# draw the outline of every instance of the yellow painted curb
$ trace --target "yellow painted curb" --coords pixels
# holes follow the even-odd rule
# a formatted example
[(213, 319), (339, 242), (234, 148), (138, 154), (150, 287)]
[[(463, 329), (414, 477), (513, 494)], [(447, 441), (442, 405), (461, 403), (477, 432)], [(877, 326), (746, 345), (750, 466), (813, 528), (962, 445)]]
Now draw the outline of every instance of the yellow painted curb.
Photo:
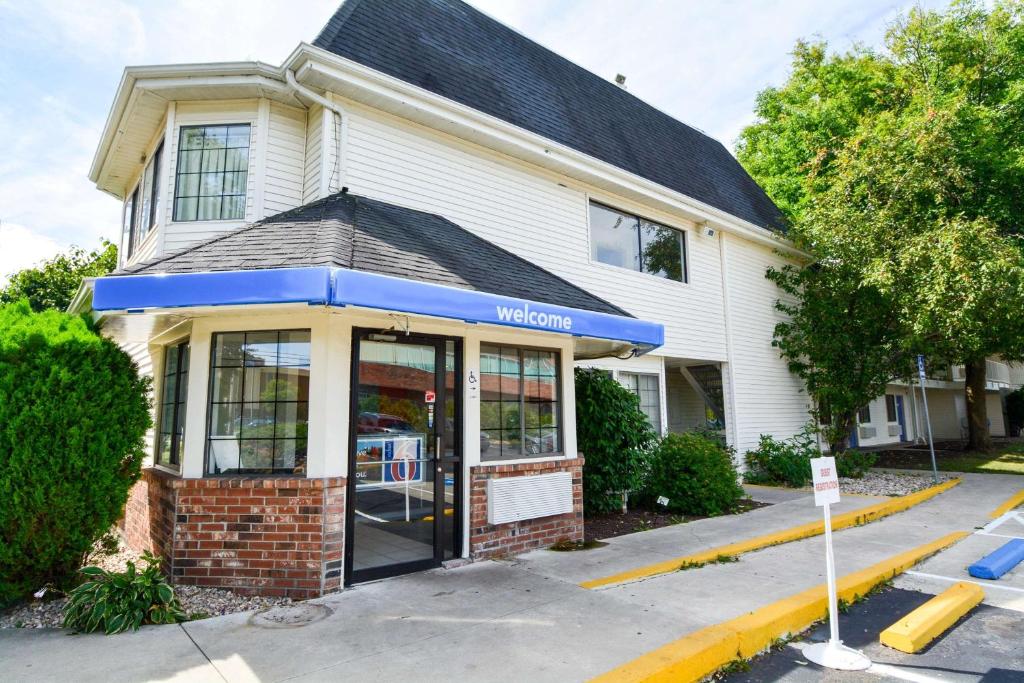
[[(591, 680), (595, 683), (647, 682), (682, 683), (698, 681), (738, 658), (748, 658), (767, 648), (777, 638), (800, 632), (827, 614), (827, 587), (822, 584), (734, 619), (702, 629), (643, 655)], [(891, 557), (866, 569), (846, 575), (837, 581), (837, 597), (850, 602), (867, 594), (871, 589), (901, 573), (918, 562), (967, 536), (967, 532), (954, 532), (929, 543)]]
[(1023, 504), (1024, 504), (1024, 489), (1023, 489), (1012, 496), (1005, 501), (998, 507), (989, 514), (990, 518), (997, 518), (1009, 511)]
[(984, 591), (980, 586), (971, 583), (959, 582), (919, 607), (882, 632), (879, 637), (882, 644), (906, 653), (916, 653), (942, 634), (984, 599)]
[[(642, 579), (679, 570), (683, 565), (713, 562), (720, 556), (734, 556), (768, 547), (824, 534), (824, 521), (817, 521), (734, 543), (667, 560), (608, 576), (581, 582), (580, 587), (591, 589)], [(941, 484), (907, 495), (832, 517), (832, 527), (834, 531), (869, 523), (915, 506), (959, 484), (961, 479), (952, 479)]]

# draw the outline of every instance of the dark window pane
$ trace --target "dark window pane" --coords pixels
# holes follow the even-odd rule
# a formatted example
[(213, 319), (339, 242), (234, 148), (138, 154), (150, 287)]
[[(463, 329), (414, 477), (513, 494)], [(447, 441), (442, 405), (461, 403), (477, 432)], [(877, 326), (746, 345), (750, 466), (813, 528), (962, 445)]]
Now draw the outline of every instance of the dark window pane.
[(219, 195), (214, 197), (199, 197), (196, 216), (196, 220), (216, 220), (220, 218), (220, 210), (222, 198)]
[(278, 332), (254, 332), (246, 334), (245, 361), (246, 366), (273, 366), (277, 364), (278, 352)]
[(308, 400), (309, 372), (307, 368), (298, 368), (280, 367), (277, 372), (275, 383), (277, 401), (301, 401)]
[(273, 467), (274, 445), (274, 440), (247, 440), (239, 441), (239, 469), (262, 471), (271, 471)]
[(309, 355), (310, 333), (307, 331), (284, 331), (280, 333), (279, 362), (282, 365), (309, 365)]
[(643, 269), (647, 273), (678, 281), (684, 281), (683, 270), (682, 234), (674, 229), (651, 222), (640, 220), (640, 229)]
[(245, 337), (244, 333), (238, 332), (236, 333), (219, 333), (214, 336), (213, 366), (242, 366), (243, 350)]
[(277, 403), (277, 411), (275, 436), (279, 438), (293, 438), (300, 437), (305, 438), (307, 434), (308, 410), (308, 403), (303, 402), (295, 403)]
[(603, 263), (640, 271), (638, 232), (638, 222), (636, 218), (597, 204), (590, 204), (590, 229), (592, 258)]
[(271, 402), (276, 400), (278, 367), (272, 365), (268, 366), (247, 367), (244, 371), (244, 388), (242, 400), (246, 402)]
[(244, 217), (245, 195), (230, 196), (225, 196), (222, 201), (221, 216), (222, 219), (240, 219)]
[(240, 437), (244, 439), (261, 438), (274, 438), (275, 412), (275, 402), (267, 403), (243, 403)]
[(210, 437), (226, 437), (238, 435), (241, 422), (241, 404), (214, 404), (211, 409), (210, 428)]
[(482, 429), (486, 430), (495, 429), (500, 429), (501, 425), (501, 407), (499, 402), (495, 401), (481, 401), (480, 425)]

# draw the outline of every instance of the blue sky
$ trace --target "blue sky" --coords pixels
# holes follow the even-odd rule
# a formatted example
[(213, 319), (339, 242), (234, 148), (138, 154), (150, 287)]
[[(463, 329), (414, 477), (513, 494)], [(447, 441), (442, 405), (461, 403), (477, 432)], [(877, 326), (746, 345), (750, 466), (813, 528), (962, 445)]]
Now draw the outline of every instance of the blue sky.
[[(300, 41), (312, 41), (340, 0), (184, 0), (180, 1), (68, 0), (0, 0), (0, 169), (0, 283), (8, 273), (36, 263), (73, 243), (92, 249), (101, 237), (116, 238), (120, 203), (95, 189), (86, 176), (122, 70), (127, 65), (256, 59), (278, 65)], [(822, 38), (839, 50), (856, 42), (880, 46), (888, 23), (915, 3), (938, 8), (946, 3), (927, 0), (917, 3), (883, 0), (755, 0), (720, 2), (692, 0), (469, 0), (475, 6), (596, 73), (609, 79), (622, 72), (632, 93), (732, 147), (739, 131), (749, 122), (757, 91), (785, 80), (792, 46), (798, 38)]]

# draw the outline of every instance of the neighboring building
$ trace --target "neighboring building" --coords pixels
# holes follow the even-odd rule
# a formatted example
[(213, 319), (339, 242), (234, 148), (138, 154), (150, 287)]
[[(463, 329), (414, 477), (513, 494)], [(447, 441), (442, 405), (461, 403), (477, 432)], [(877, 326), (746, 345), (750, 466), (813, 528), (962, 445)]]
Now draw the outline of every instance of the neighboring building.
[(764, 432), (788, 438), (808, 420), (808, 398), (771, 345), (778, 291), (765, 279), (766, 267), (782, 265), (787, 248), (777, 209), (722, 145), (457, 0), (351, 0), (341, 7), (311, 46), (301, 43), (281, 67), (252, 62), (127, 68), (89, 174), (100, 189), (125, 201), (121, 270), (87, 284), (76, 301), (154, 377), (153, 461), (128, 506), (125, 524), (131, 542), (158, 550), (176, 581), (306, 597), (352, 582), (433, 566), (448, 560), (518, 552), (582, 535), (581, 466), (575, 435), (573, 369), (578, 363), (606, 368), (641, 397), (641, 405), (660, 432), (717, 426), (741, 454)]
[[(860, 411), (851, 442), (855, 446), (868, 448), (910, 442), (922, 443), (928, 438), (920, 384), (916, 377), (912, 381), (892, 382), (885, 393)], [(929, 370), (925, 384), (932, 431), (935, 440), (959, 440), (967, 438), (968, 432), (964, 367), (960, 366), (944, 366)], [(993, 358), (986, 361), (986, 405), (990, 431), (993, 436), (1008, 436), (1004, 402), (1005, 395), (1024, 386), (1024, 366)]]

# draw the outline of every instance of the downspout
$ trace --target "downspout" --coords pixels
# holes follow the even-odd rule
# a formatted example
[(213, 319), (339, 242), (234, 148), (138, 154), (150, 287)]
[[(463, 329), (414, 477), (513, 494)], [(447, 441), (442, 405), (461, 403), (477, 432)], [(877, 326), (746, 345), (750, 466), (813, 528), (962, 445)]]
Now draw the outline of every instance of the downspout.
[[(347, 123), (349, 114), (344, 108), (327, 98), (301, 84), (297, 80), (293, 70), (286, 68), (285, 73), (286, 82), (295, 92), (320, 105), (326, 110), (330, 111), (335, 115), (335, 120), (339, 123), (338, 130), (334, 137), (336, 144), (335, 169), (338, 179), (338, 185), (339, 191), (344, 185), (342, 155), (343, 149), (344, 127)], [(328, 183), (328, 192), (331, 187)]]

